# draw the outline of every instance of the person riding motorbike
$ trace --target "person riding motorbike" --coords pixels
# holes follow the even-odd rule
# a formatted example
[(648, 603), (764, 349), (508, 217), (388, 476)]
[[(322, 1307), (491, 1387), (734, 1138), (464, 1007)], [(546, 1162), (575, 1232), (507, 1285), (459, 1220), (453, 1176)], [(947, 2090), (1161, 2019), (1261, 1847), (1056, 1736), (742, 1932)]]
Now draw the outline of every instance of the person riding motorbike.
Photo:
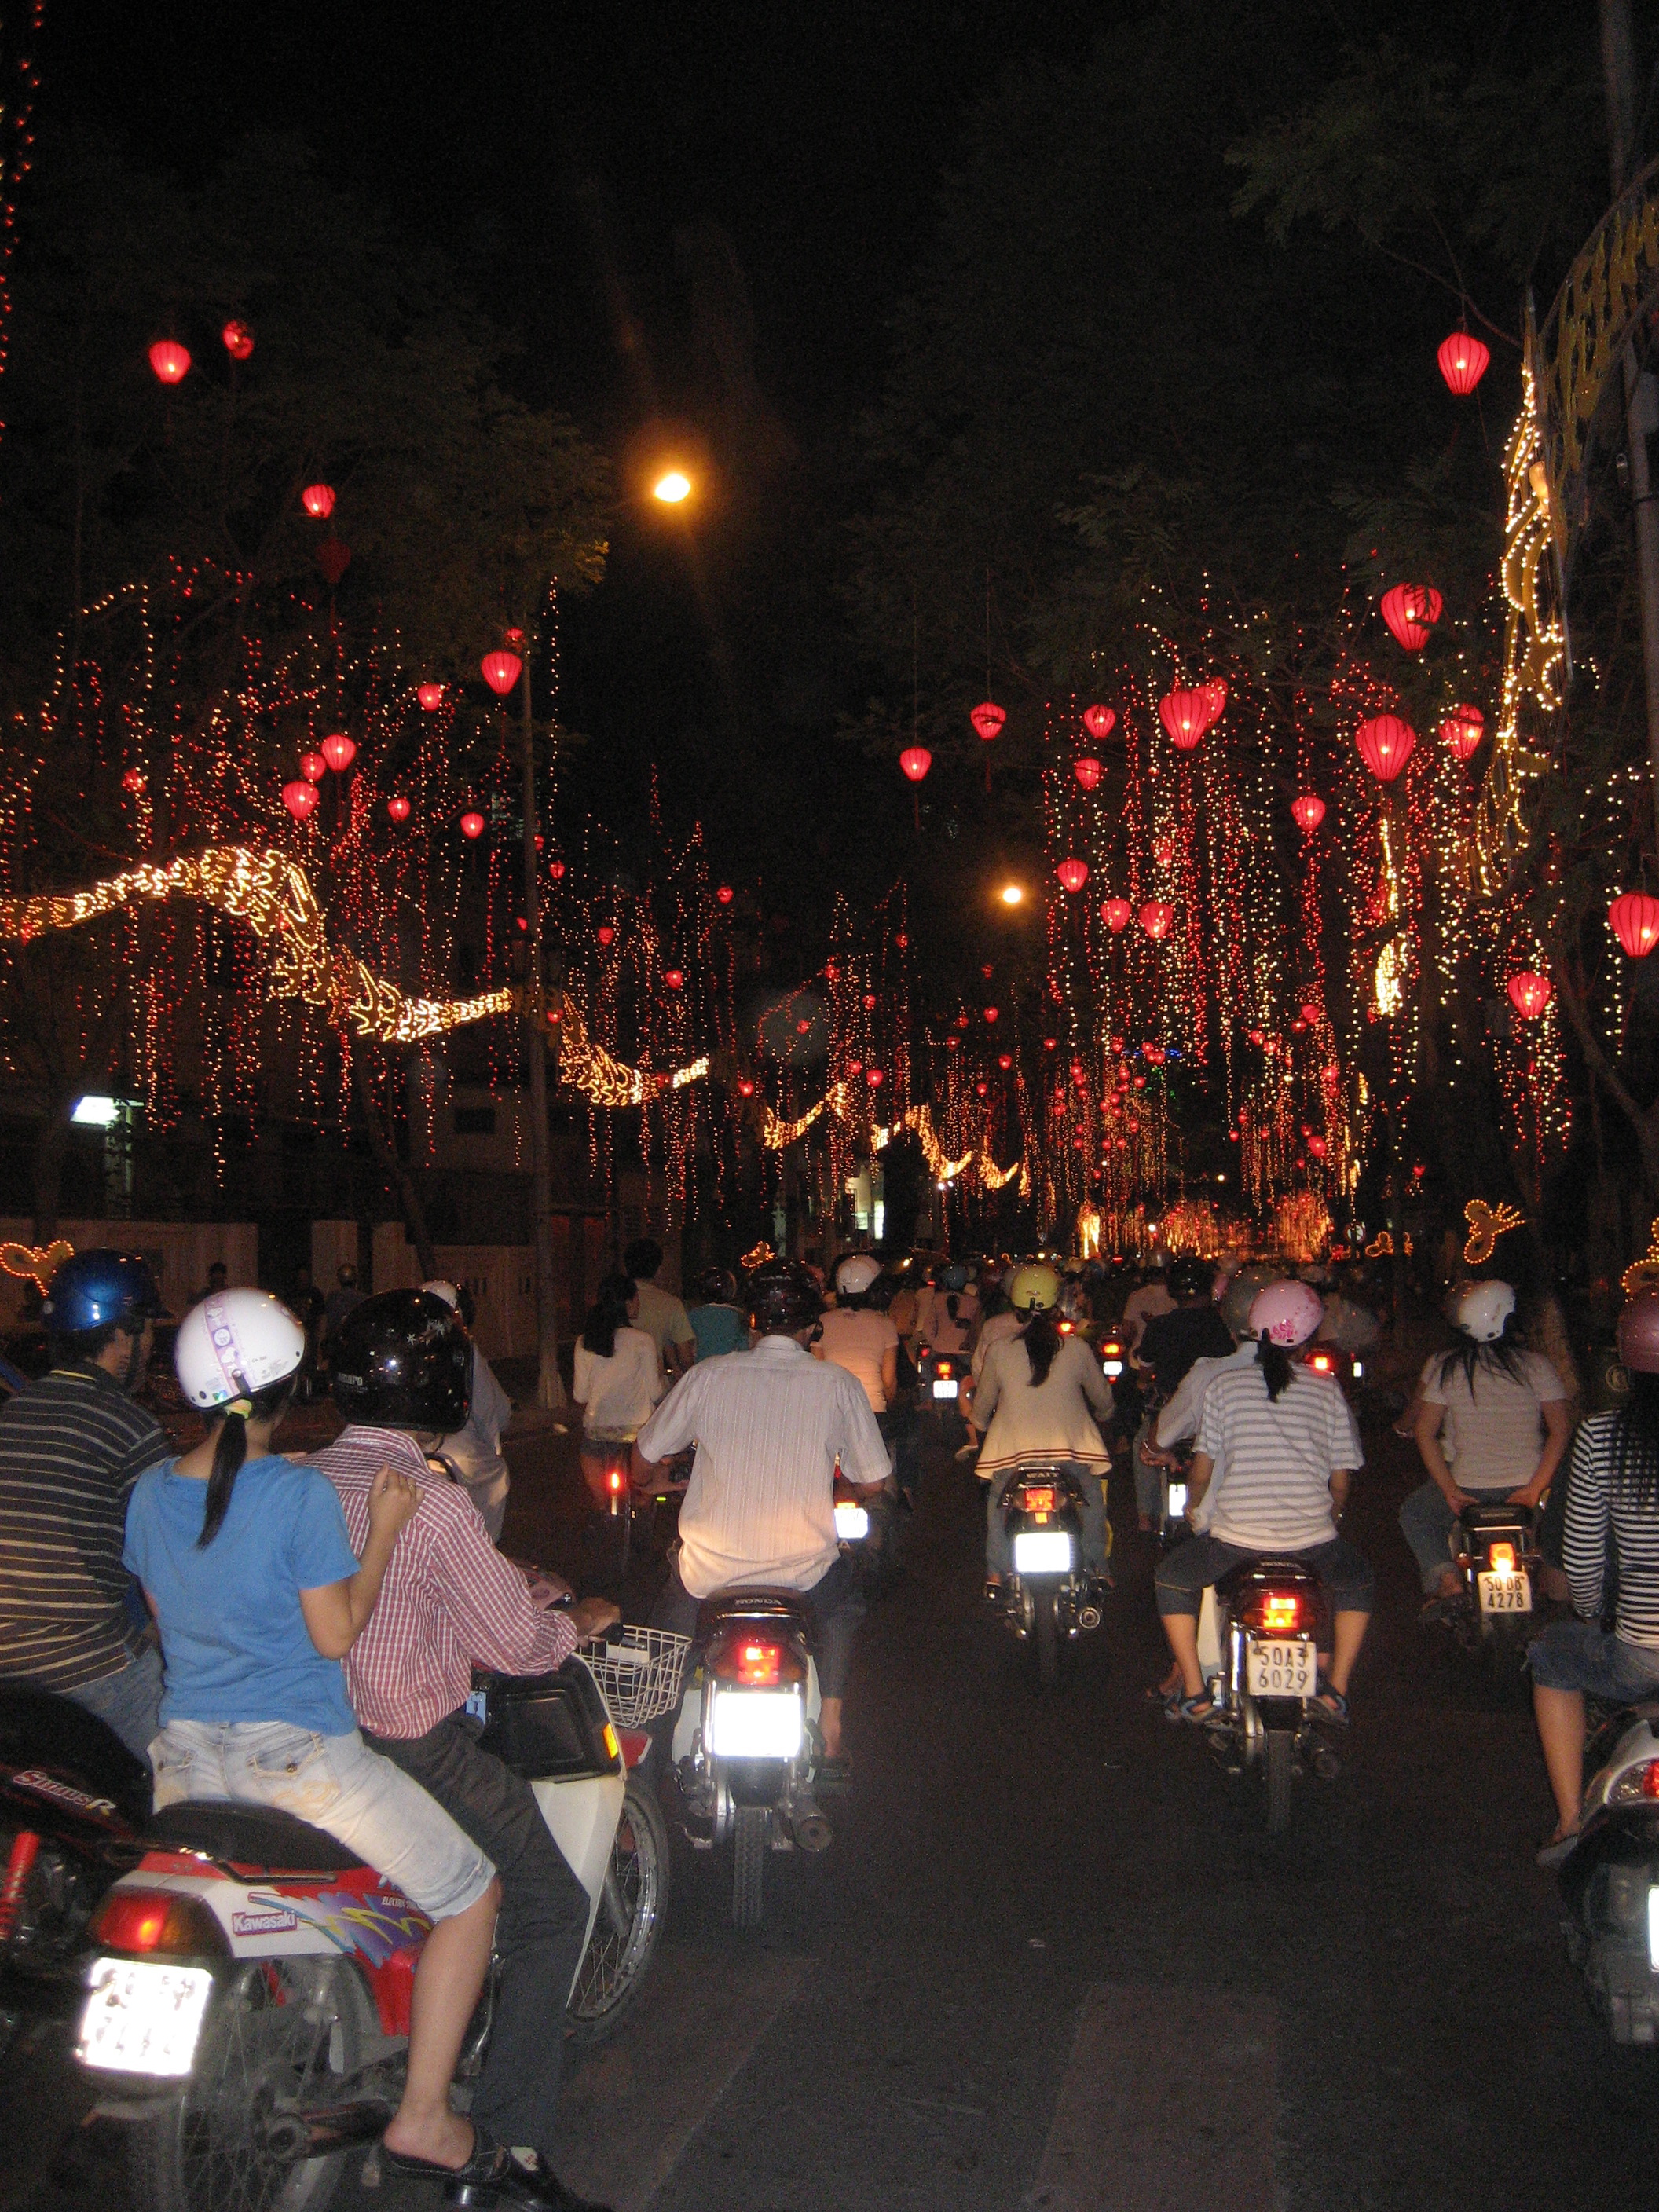
[(955, 1355), (972, 1350), (980, 1318), (980, 1302), (971, 1285), (969, 1268), (961, 1263), (951, 1263), (939, 1272), (936, 1284), (923, 1304), (920, 1324), (922, 1339), (933, 1349)]
[(1243, 1560), (1267, 1553), (1303, 1554), (1323, 1586), (1334, 1616), (1333, 1656), (1314, 1705), (1329, 1721), (1347, 1721), (1347, 1686), (1371, 1612), (1374, 1578), (1365, 1557), (1337, 1533), (1336, 1521), (1346, 1503), (1350, 1474), (1364, 1462), (1351, 1412), (1334, 1376), (1316, 1373), (1290, 1357), (1317, 1331), (1323, 1310), (1318, 1294), (1306, 1284), (1287, 1280), (1258, 1291), (1248, 1316), (1257, 1346), (1255, 1361), (1212, 1374), (1204, 1395), (1196, 1448), (1190, 1467), (1188, 1516), (1198, 1534), (1165, 1555), (1154, 1577), (1158, 1610), (1182, 1680), (1170, 1713), (1201, 1723), (1214, 1710), (1198, 1663), (1197, 1634), (1201, 1592)]
[(624, 1273), (603, 1277), (573, 1355), (573, 1397), (582, 1415), (581, 1468), (591, 1494), (598, 1500), (605, 1498), (608, 1469), (617, 1455), (625, 1459), (633, 1440), (666, 1389), (657, 1339), (637, 1325), (641, 1299), (636, 1284)]
[(747, 1348), (749, 1340), (745, 1316), (738, 1301), (738, 1285), (732, 1271), (719, 1266), (705, 1269), (695, 1285), (696, 1301), (687, 1310), (695, 1341), (697, 1361)]
[(882, 1274), (879, 1262), (869, 1255), (849, 1255), (838, 1263), (834, 1278), (837, 1304), (822, 1315), (820, 1338), (812, 1348), (816, 1357), (842, 1367), (862, 1383), (892, 1460), (896, 1483), (913, 1495), (918, 1479), (915, 1411), (907, 1395), (901, 1397), (899, 1376), (900, 1336), (895, 1323), (874, 1302)]
[[(615, 1606), (591, 1598), (551, 1612), (535, 1600), (524, 1572), (496, 1552), (464, 1486), (428, 1464), (427, 1450), (467, 1420), (471, 1346), (459, 1314), (425, 1291), (395, 1291), (368, 1298), (348, 1317), (337, 1341), (331, 1389), (348, 1425), (313, 1462), (333, 1485), (354, 1541), (367, 1531), (380, 1469), (391, 1468), (415, 1486), (417, 1504), (387, 1569), (380, 1607), (346, 1658), (346, 1687), (368, 1745), (422, 1786), (495, 1866), (501, 1881), (500, 1976), (489, 2050), (471, 2106), (477, 2137), (459, 2184), (514, 2203), (579, 2208), (546, 2162), (556, 2125), (565, 2002), (587, 1932), (588, 1895), (552, 1838), (529, 1783), (480, 1746), (478, 1725), (465, 1712), (475, 1668), (519, 1676), (556, 1672), (576, 1646), (619, 1618)], [(556, 1597), (570, 1594), (549, 1577)]]
[(1212, 1267), (1206, 1260), (1186, 1255), (1172, 1263), (1166, 1284), (1174, 1307), (1167, 1313), (1154, 1315), (1145, 1322), (1136, 1350), (1137, 1364), (1152, 1372), (1152, 1401), (1135, 1438), (1133, 1456), (1138, 1516), (1142, 1534), (1152, 1530), (1159, 1507), (1161, 1487), (1158, 1468), (1145, 1456), (1159, 1409), (1170, 1398), (1198, 1358), (1225, 1358), (1233, 1349), (1232, 1340), (1212, 1299)]
[[(1556, 1827), (1537, 1854), (1540, 1865), (1558, 1865), (1571, 1852), (1580, 1829), (1587, 1693), (1612, 1706), (1627, 1706), (1659, 1695), (1659, 1291), (1648, 1291), (1630, 1300), (1617, 1322), (1618, 1352), (1631, 1383), (1629, 1398), (1616, 1410), (1593, 1414), (1581, 1424), (1573, 1448), (1564, 1556), (1576, 1618), (1553, 1621), (1528, 1647), (1536, 1723), (1558, 1814)], [(1601, 1626), (1610, 1529), (1615, 1547), (1619, 1582), (1615, 1626), (1610, 1634)]]
[(1431, 1618), (1461, 1592), (1461, 1577), (1449, 1555), (1449, 1540), (1458, 1511), (1478, 1499), (1536, 1507), (1548, 1491), (1571, 1434), (1566, 1391), (1551, 1363), (1524, 1347), (1516, 1324), (1516, 1293), (1507, 1283), (1493, 1280), (1470, 1285), (1457, 1301), (1454, 1319), (1462, 1343), (1431, 1358), (1424, 1368), (1415, 1437), (1430, 1479), (1410, 1494), (1399, 1510), (1400, 1526), (1418, 1562), (1425, 1597), (1424, 1618)]
[(986, 1551), (988, 1595), (994, 1595), (1012, 1565), (1000, 1499), (1021, 1466), (1040, 1462), (1066, 1467), (1084, 1493), (1080, 1517), (1082, 1567), (1097, 1577), (1105, 1577), (1109, 1537), (1102, 1477), (1109, 1471), (1110, 1454), (1103, 1436), (1113, 1413), (1113, 1393), (1091, 1347), (1074, 1337), (1062, 1338), (1054, 1322), (1062, 1284), (1053, 1267), (1041, 1262), (1018, 1268), (1008, 1285), (1009, 1304), (1022, 1324), (1019, 1334), (992, 1345), (975, 1392), (975, 1417), (985, 1433), (977, 1470), (989, 1479)]
[(41, 1311), (51, 1344), (52, 1371), (21, 1389), (0, 1410), (0, 1675), (66, 1696), (102, 1718), (140, 1759), (157, 1733), (162, 1691), (161, 1665), (151, 1645), (140, 1640), (127, 1601), (131, 1584), (122, 1566), (123, 1529), (129, 1496), (142, 1471), (167, 1456), (168, 1443), (153, 1415), (133, 1402), (151, 1356), (154, 1317), (163, 1310), (159, 1288), (149, 1264), (137, 1255), (101, 1249), (76, 1254), (55, 1270)]
[(821, 1293), (810, 1273), (799, 1264), (777, 1261), (757, 1269), (748, 1281), (752, 1348), (692, 1369), (657, 1409), (635, 1441), (633, 1462), (635, 1486), (647, 1487), (661, 1462), (696, 1444), (692, 1474), (679, 1516), (678, 1552), (651, 1618), (654, 1626), (694, 1636), (700, 1601), (729, 1588), (787, 1588), (807, 1595), (816, 1620), (823, 1760), (817, 1770), (820, 1790), (846, 1784), (851, 1771), (842, 1745), (843, 1704), (854, 1636), (864, 1610), (853, 1565), (839, 1548), (834, 1517), (836, 1468), (866, 1506), (880, 1495), (890, 1478), (889, 1459), (866, 1389), (848, 1370), (810, 1357), (820, 1325)]
[(156, 1809), (193, 1798), (276, 1806), (325, 1830), (363, 1857), (435, 1922), (416, 1971), (405, 2093), (384, 2139), (387, 2164), (409, 2173), (468, 2172), (483, 2144), (449, 2103), (455, 2063), (488, 1969), (500, 1891), (492, 1863), (417, 1784), (365, 1745), (346, 1694), (340, 1665), (373, 1620), (395, 1546), (422, 1503), (417, 1483), (378, 1459), (364, 1482), (362, 1559), (354, 1551), (337, 1498), (321, 1473), (270, 1450), (308, 1352), (304, 1325), (269, 1293), (239, 1289), (210, 1297), (184, 1317), (175, 1342), (174, 1364), (185, 1399), (207, 1417), (207, 1436), (191, 1450), (140, 1475), (127, 1512), (125, 1561), (140, 1582), (161, 1632), (167, 1684), (155, 1754)]

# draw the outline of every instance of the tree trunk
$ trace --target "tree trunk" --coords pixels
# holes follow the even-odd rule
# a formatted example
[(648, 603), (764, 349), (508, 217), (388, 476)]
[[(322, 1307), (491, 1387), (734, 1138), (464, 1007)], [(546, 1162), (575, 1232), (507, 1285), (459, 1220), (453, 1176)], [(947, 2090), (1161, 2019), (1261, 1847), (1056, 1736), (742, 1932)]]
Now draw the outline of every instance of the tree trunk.
[(363, 1048), (361, 1042), (352, 1048), (353, 1080), (376, 1161), (387, 1184), (398, 1191), (407, 1231), (415, 1244), (424, 1280), (435, 1279), (438, 1273), (435, 1253), (418, 1190), (383, 1121), (369, 1083)]
[(1636, 1137), (1641, 1158), (1644, 1194), (1650, 1208), (1659, 1208), (1659, 1100), (1644, 1109), (1629, 1090), (1590, 1024), (1576, 979), (1569, 975), (1565, 960), (1555, 961), (1560, 997), (1578, 1039), (1593, 1081), (1598, 1081), (1627, 1120)]
[(75, 1096), (71, 1090), (53, 1097), (35, 1141), (32, 1164), (33, 1235), (36, 1248), (45, 1248), (56, 1238), (59, 1221), (62, 1171), (69, 1145), (70, 1119)]

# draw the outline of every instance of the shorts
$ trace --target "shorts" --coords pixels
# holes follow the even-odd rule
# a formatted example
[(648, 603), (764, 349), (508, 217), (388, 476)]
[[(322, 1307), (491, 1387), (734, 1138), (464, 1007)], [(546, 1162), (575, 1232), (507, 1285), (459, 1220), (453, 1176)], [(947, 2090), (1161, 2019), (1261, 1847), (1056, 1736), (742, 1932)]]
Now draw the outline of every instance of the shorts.
[(1155, 1574), (1155, 1600), (1160, 1616), (1184, 1613), (1194, 1618), (1200, 1614), (1202, 1589), (1218, 1582), (1234, 1565), (1264, 1556), (1294, 1557), (1314, 1572), (1334, 1613), (1371, 1613), (1375, 1581), (1368, 1559), (1341, 1536), (1293, 1553), (1240, 1548), (1208, 1534), (1198, 1534), (1176, 1547), (1159, 1565)]
[(1632, 1705), (1659, 1692), (1659, 1648), (1632, 1644), (1602, 1630), (1598, 1622), (1561, 1619), (1550, 1624), (1528, 1647), (1528, 1659), (1534, 1685), (1559, 1692), (1587, 1693), (1614, 1707)]
[(457, 1916), (478, 1901), (495, 1879), (495, 1868), (435, 1800), (392, 1762), (368, 1748), (357, 1730), (329, 1737), (284, 1722), (229, 1723), (177, 1720), (168, 1723), (151, 1747), (156, 1811), (188, 1799), (264, 1804), (284, 1811), (325, 1831), (360, 1856), (434, 1921)]

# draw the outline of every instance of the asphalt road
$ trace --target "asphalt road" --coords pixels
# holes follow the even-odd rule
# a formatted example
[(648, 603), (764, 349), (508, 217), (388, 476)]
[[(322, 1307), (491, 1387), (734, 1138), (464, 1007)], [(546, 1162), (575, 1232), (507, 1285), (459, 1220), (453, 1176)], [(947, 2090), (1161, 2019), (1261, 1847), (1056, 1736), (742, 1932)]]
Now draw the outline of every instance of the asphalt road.
[[(904, 1582), (866, 1623), (848, 1706), (858, 1782), (824, 1857), (775, 1855), (763, 1929), (739, 1935), (727, 1924), (729, 1861), (682, 1854), (654, 1980), (633, 2024), (571, 2074), (561, 2170), (624, 2212), (1154, 2212), (1237, 2203), (1295, 2212), (1570, 2212), (1659, 2202), (1659, 2060), (1606, 2046), (1563, 1953), (1553, 1881), (1531, 1858), (1551, 1812), (1528, 1711), (1491, 1709), (1454, 1654), (1418, 1628), (1412, 1566), (1392, 1517), (1411, 1479), (1402, 1447), (1376, 1435), (1349, 1528), (1379, 1566), (1379, 1615), (1359, 1668), (1340, 1777), (1299, 1786), (1289, 1838), (1266, 1838), (1258, 1778), (1221, 1773), (1194, 1732), (1171, 1727), (1141, 1697), (1160, 1662), (1146, 1547), (1124, 1535), (1109, 1617), (1052, 1700), (1034, 1697), (1019, 1648), (982, 1611), (978, 1487), (940, 1451), (931, 1450)], [(73, 2112), (62, 2083), (7, 2081), (0, 2137), (15, 2147), (9, 2198), (51, 2212), (119, 2192), (82, 2163), (17, 2196)], [(507, 1547), (574, 1564), (568, 1442), (540, 1437), (521, 1451)], [(436, 2212), (437, 2191), (353, 2185), (338, 2201), (351, 2212)], [(1133, 1528), (1127, 1486), (1114, 1484), (1114, 1523)]]

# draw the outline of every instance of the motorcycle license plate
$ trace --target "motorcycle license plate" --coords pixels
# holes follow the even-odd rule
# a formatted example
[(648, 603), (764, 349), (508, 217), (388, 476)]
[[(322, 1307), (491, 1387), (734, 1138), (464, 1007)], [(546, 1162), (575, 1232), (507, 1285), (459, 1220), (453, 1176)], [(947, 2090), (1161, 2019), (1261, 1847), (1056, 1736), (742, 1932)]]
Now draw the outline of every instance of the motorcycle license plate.
[(1311, 1638), (1276, 1641), (1250, 1639), (1246, 1650), (1246, 1690), (1253, 1697), (1312, 1698), (1317, 1686), (1316, 1644)]
[(722, 1688), (714, 1694), (711, 1716), (709, 1748), (714, 1756), (733, 1759), (793, 1759), (799, 1752), (803, 1734), (802, 1702), (794, 1691), (764, 1691)]
[(1073, 1539), (1065, 1530), (1029, 1530), (1018, 1532), (1013, 1538), (1013, 1564), (1017, 1574), (1069, 1574), (1073, 1565)]
[(859, 1504), (849, 1503), (836, 1504), (834, 1509), (836, 1534), (839, 1540), (855, 1541), (866, 1539), (869, 1532), (869, 1516), (867, 1509)]
[(1529, 1613), (1533, 1608), (1529, 1577), (1523, 1571), (1507, 1573), (1481, 1571), (1477, 1576), (1480, 1607), (1483, 1613)]
[(956, 1378), (942, 1379), (936, 1377), (933, 1382), (933, 1395), (935, 1400), (957, 1400), (959, 1395), (959, 1382)]
[(1103, 1361), (1103, 1370), (1107, 1379), (1112, 1381), (1121, 1379), (1124, 1370), (1124, 1364), (1121, 1360), (1109, 1359)]
[(213, 1975), (207, 1969), (105, 1957), (94, 1961), (75, 2051), (79, 2063), (100, 2070), (180, 2078), (190, 2072), (204, 2012), (212, 1990)]
[(1182, 1517), (1186, 1512), (1188, 1502), (1188, 1486), (1185, 1483), (1171, 1482), (1168, 1487), (1168, 1517), (1173, 1520)]

